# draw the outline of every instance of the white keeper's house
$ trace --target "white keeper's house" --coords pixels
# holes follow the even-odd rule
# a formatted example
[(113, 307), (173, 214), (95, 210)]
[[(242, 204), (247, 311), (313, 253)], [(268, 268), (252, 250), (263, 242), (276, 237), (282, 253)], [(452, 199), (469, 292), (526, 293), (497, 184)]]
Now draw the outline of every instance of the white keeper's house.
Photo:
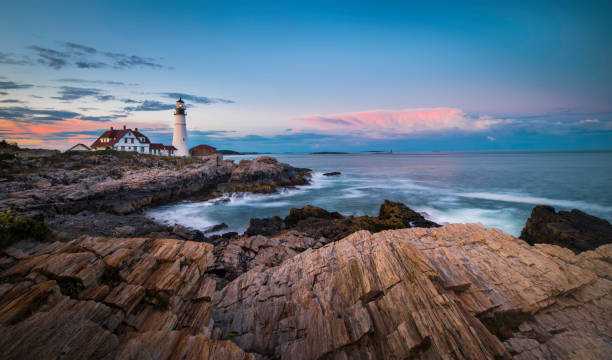
[(176, 148), (173, 146), (154, 143), (151, 143), (148, 137), (138, 131), (138, 128), (130, 129), (124, 125), (122, 129), (115, 129), (112, 127), (101, 135), (90, 147), (94, 150), (107, 150), (128, 151), (149, 154), (171, 156), (175, 155)]

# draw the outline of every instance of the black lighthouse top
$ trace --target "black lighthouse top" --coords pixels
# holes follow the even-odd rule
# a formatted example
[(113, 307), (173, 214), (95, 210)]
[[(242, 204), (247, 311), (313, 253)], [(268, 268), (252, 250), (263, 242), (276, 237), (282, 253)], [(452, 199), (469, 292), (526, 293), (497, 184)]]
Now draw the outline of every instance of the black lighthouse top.
[(180, 99), (176, 101), (176, 104), (175, 115), (182, 114), (186, 114), (185, 109), (185, 105), (181, 97)]

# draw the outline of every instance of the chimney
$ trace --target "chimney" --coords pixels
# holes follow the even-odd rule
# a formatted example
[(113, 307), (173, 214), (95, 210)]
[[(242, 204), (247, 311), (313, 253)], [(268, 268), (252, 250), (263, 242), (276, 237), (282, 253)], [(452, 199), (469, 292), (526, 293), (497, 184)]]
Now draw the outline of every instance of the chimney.
[(138, 128), (135, 128), (135, 131), (138, 131)]
[(111, 132), (113, 129), (112, 125), (110, 128)]
[(126, 130), (126, 125), (123, 125), (123, 130)]

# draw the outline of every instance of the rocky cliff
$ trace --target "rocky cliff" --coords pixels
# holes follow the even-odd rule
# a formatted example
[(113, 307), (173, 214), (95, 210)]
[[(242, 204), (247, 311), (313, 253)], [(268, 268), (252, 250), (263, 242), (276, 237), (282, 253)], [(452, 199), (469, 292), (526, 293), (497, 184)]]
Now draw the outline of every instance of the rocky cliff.
[[(81, 237), (67, 243), (38, 243), (20, 242), (3, 250), (0, 259), (0, 350), (5, 358), (120, 358), (345, 359), (352, 358), (385, 359), (484, 359), (499, 358), (536, 359), (600, 359), (612, 357), (612, 244), (578, 254), (554, 245), (542, 244), (535, 246), (481, 225), (451, 225), (442, 227), (392, 230), (375, 233), (360, 231), (328, 245), (293, 230), (273, 237), (258, 236), (238, 238), (222, 246), (170, 239)], [(222, 275), (234, 270), (232, 280)]]
[(136, 213), (143, 208), (154, 205), (178, 201), (194, 197), (213, 197), (221, 195), (225, 191), (276, 191), (278, 187), (308, 184), (310, 170), (294, 168), (269, 157), (260, 157), (253, 160), (242, 160), (239, 165), (218, 155), (201, 158), (187, 158), (163, 157), (114, 151), (89, 154), (75, 154), (37, 153), (27, 156), (20, 153), (15, 158), (2, 161), (0, 173), (0, 211), (11, 209), (14, 213), (48, 221), (52, 227), (74, 234), (88, 234), (111, 235), (117, 228), (128, 226), (136, 228), (132, 233), (137, 234), (159, 229), (152, 222)]

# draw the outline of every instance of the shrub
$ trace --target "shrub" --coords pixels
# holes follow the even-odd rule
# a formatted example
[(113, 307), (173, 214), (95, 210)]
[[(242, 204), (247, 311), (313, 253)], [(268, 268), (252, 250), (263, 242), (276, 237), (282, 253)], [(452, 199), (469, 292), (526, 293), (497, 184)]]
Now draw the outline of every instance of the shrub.
[(9, 143), (5, 140), (1, 140), (0, 143), (0, 149), (6, 149), (14, 151), (17, 151), (21, 149), (17, 146), (17, 145)]
[(0, 248), (21, 240), (34, 239), (43, 241), (51, 238), (51, 231), (44, 222), (38, 221), (27, 217), (13, 216), (10, 209), (5, 212), (0, 212)]

